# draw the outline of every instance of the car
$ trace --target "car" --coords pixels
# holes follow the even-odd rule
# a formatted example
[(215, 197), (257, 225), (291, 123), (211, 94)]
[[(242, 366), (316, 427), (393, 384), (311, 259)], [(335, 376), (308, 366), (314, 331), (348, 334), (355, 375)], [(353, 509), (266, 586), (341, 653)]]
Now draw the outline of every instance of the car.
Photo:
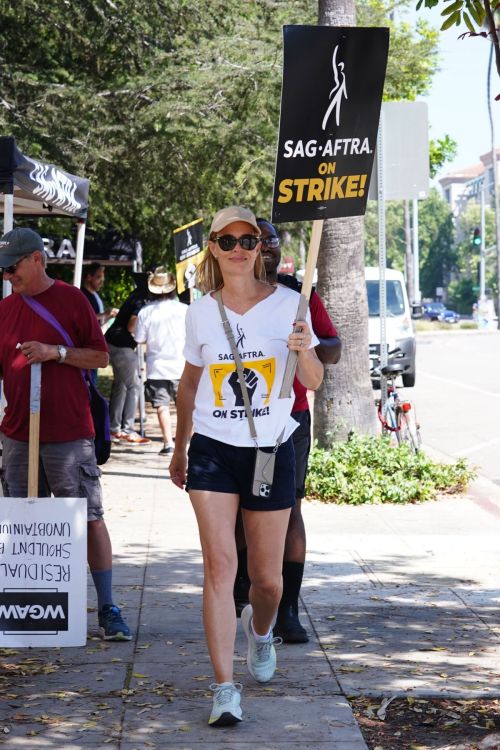
[(460, 316), (455, 310), (446, 309), (439, 315), (439, 320), (442, 322), (446, 322), (452, 324), (456, 323), (460, 320)]
[[(393, 269), (386, 269), (386, 342), (389, 362), (399, 364), (403, 366), (402, 377), (404, 387), (414, 387), (416, 372), (415, 367), (416, 339), (411, 317), (411, 311), (408, 299), (404, 277), (402, 273)], [(369, 347), (369, 356), (372, 369), (379, 366), (381, 349), (380, 345), (381, 337), (379, 293), (380, 276), (379, 267), (365, 267), (365, 278), (369, 317), (368, 325)]]
[(454, 311), (448, 309), (442, 302), (431, 302), (422, 304), (422, 318), (430, 320), (451, 323), (457, 323), (460, 318), (460, 315)]
[(422, 317), (429, 320), (433, 321), (437, 321), (440, 319), (440, 315), (446, 310), (446, 306), (440, 302), (432, 302), (428, 303), (424, 303), (422, 307)]

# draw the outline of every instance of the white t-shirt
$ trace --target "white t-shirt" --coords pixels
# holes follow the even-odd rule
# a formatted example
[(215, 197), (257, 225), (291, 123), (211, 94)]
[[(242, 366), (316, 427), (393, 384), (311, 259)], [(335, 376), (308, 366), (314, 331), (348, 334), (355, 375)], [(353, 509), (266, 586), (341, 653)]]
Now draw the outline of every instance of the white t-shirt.
[[(273, 446), (285, 426), (284, 442), (298, 425), (290, 415), (294, 401), (293, 388), (291, 398), (278, 399), (288, 353), (287, 340), (293, 329), (300, 296), (297, 292), (278, 285), (272, 294), (241, 316), (226, 307), (226, 313), (241, 357), (250, 398), (259, 446)], [(194, 431), (234, 446), (254, 446), (251, 436), (232, 353), (224, 331), (217, 301), (209, 294), (189, 305), (186, 321), (186, 342), (184, 353), (186, 360), (193, 365), (204, 368), (196, 394), (193, 416)], [(313, 334), (312, 348), (320, 342)], [(309, 309), (306, 319), (312, 331)]]
[(183, 354), (185, 339), (185, 322), (187, 310), (187, 306), (175, 299), (162, 299), (146, 305), (139, 312), (134, 337), (136, 341), (147, 345), (146, 356), (146, 371), (148, 379), (163, 380), (177, 380), (181, 377), (185, 362)]

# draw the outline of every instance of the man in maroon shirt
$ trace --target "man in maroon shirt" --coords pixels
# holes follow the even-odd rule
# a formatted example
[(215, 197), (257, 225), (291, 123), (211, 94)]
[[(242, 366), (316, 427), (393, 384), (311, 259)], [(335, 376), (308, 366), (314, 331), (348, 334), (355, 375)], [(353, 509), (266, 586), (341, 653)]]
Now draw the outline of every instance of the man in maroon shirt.
[[(7, 405), (0, 428), (3, 447), (2, 480), (5, 496), (27, 497), (31, 364), (42, 363), (40, 426), (40, 470), (39, 496), (86, 497), (88, 510), (88, 561), (97, 592), (99, 625), (106, 640), (131, 640), (132, 634), (112, 600), (112, 554), (110, 538), (103, 518), (102, 493), (94, 449), (94, 431), (87, 386), (82, 375), (82, 370), (108, 366), (107, 346), (94, 312), (79, 289), (47, 276), (45, 268), (46, 262), (42, 238), (35, 232), (26, 228), (15, 228), (0, 239), (0, 269), (5, 280), (10, 281), (13, 293), (0, 302), (0, 368)], [(73, 341), (74, 346), (66, 348), (62, 334), (50, 323), (30, 307), (23, 297), (33, 298), (53, 316)]]
[[(308, 635), (298, 618), (298, 602), (304, 569), (306, 549), (306, 539), (305, 528), (301, 512), (301, 500), (304, 496), (307, 465), (311, 442), (311, 419), (306, 389), (296, 377), (293, 385), (295, 398), (292, 415), (299, 425), (292, 435), (295, 452), (296, 476), (296, 502), (292, 509), (286, 539), (283, 566), (283, 592), (274, 629), (274, 635), (282, 638), (286, 643), (302, 643), (308, 641)], [(319, 296), (313, 290), (309, 303), (313, 330), (321, 343), (315, 348), (319, 358), (324, 364), (335, 364), (341, 357), (341, 342)], [(280, 241), (276, 228), (269, 222), (263, 219), (257, 219), (261, 231), (262, 243), (261, 255), (265, 266), (267, 280), (271, 283), (282, 283), (300, 292), (300, 283), (293, 277), (277, 273), (281, 257)], [(241, 605), (247, 602), (249, 584), (246, 569), (246, 551), (241, 527), (237, 527), (238, 565), (234, 594), (237, 611), (241, 610)]]

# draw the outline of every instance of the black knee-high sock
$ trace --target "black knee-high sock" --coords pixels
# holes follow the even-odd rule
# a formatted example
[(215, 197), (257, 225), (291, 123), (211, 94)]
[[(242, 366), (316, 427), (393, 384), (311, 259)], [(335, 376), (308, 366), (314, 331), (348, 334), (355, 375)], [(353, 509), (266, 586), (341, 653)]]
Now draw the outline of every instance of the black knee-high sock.
[(284, 611), (291, 606), (295, 613), (298, 614), (298, 601), (303, 577), (304, 567), (304, 563), (284, 561), (283, 566), (283, 591), (281, 601), (279, 607), (279, 611)]
[(250, 583), (248, 574), (247, 563), (247, 548), (245, 547), (242, 549), (238, 550), (238, 564), (235, 582), (235, 585), (242, 587), (249, 587)]

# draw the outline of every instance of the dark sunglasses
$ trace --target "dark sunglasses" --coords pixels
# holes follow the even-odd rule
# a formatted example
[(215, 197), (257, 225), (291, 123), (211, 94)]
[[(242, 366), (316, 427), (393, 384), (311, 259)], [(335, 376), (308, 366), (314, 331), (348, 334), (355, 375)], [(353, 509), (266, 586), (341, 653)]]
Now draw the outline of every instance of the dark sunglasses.
[(214, 241), (217, 242), (221, 250), (225, 252), (232, 251), (238, 243), (242, 249), (249, 251), (255, 249), (260, 240), (260, 237), (248, 234), (238, 237), (228, 234), (215, 237)]
[(276, 236), (268, 236), (270, 237), (263, 238), (262, 241), (262, 245), (269, 248), (274, 249), (278, 248), (280, 245), (280, 239)]
[(27, 258), (30, 257), (31, 253), (22, 257), (15, 263), (7, 267), (0, 267), (0, 272), (5, 273), (12, 275), (16, 272), (17, 268), (20, 264), (23, 261)]

